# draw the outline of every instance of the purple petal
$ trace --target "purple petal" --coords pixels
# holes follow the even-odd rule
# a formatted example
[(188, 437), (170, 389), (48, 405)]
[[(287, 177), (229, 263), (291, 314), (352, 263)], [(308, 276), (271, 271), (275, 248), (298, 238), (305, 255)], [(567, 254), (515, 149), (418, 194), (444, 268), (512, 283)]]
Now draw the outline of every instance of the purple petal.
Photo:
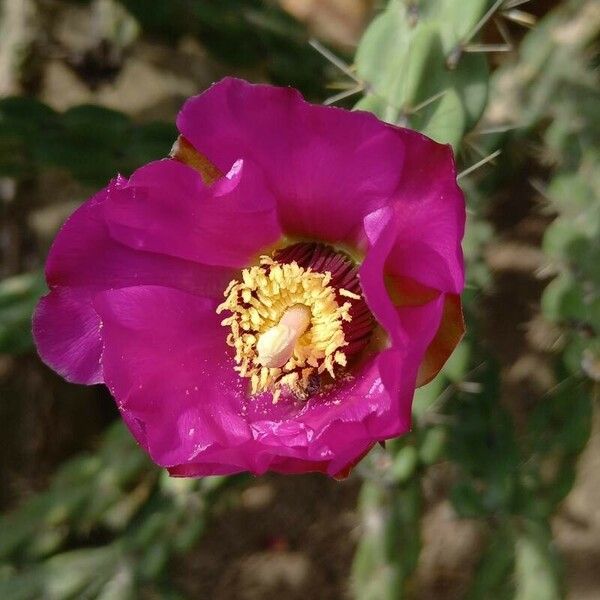
[(130, 420), (134, 418), (143, 423), (147, 448), (154, 461), (163, 466), (171, 466), (189, 462), (210, 446), (235, 447), (250, 439), (250, 431), (242, 415), (243, 409), (244, 385), (233, 369), (233, 362), (227, 352), (223, 328), (215, 311), (217, 303), (210, 299), (199, 297), (173, 289), (151, 286), (139, 286), (99, 293), (94, 305), (102, 320), (104, 347), (102, 358), (105, 380), (121, 411)]
[(464, 230), (465, 212), (463, 196), (456, 183), (456, 172), (450, 147), (441, 145), (416, 132), (391, 126), (378, 120), (371, 114), (309, 104), (295, 90), (264, 85), (254, 85), (228, 77), (187, 102), (178, 116), (178, 127), (184, 136), (224, 172), (240, 157), (249, 157), (259, 165), (276, 197), (282, 227), (286, 233), (320, 240), (360, 245), (364, 242), (363, 220), (367, 215), (387, 206), (396, 205), (397, 239), (386, 267), (392, 274), (408, 277), (437, 290), (458, 293), (463, 288), (464, 272), (460, 244)]
[(41, 357), (47, 364), (71, 382), (93, 384), (103, 381), (98, 361), (101, 351), (101, 341), (98, 329), (99, 320), (91, 303), (92, 295), (101, 290), (141, 284), (165, 285), (212, 297), (221, 297), (223, 289), (232, 276), (230, 269), (207, 266), (160, 254), (136, 251), (114, 240), (110, 235), (104, 220), (103, 208), (107, 197), (121, 186), (123, 181), (115, 181), (80, 207), (64, 224), (53, 244), (46, 265), (46, 277), (51, 291), (41, 302), (33, 317), (33, 330), (35, 342)]
[(207, 188), (199, 174), (189, 167), (173, 160), (165, 160), (148, 164), (136, 172), (127, 183), (110, 195), (105, 206), (105, 214), (112, 236), (121, 243), (136, 249), (158, 253), (198, 262), (203, 264), (237, 268), (246, 266), (250, 260), (281, 237), (274, 200), (267, 188), (258, 169), (247, 161), (237, 161), (227, 175)]
[[(175, 475), (225, 474), (248, 470), (260, 474), (269, 469), (286, 473), (314, 470), (334, 475), (346, 472), (376, 441), (399, 435), (409, 430), (412, 397), (418, 373), (428, 347), (434, 359), (427, 373), (434, 372), (458, 336), (441, 325), (447, 298), (463, 289), (464, 275), (460, 244), (464, 227), (464, 202), (456, 181), (451, 151), (419, 134), (384, 124), (368, 114), (309, 105), (294, 91), (227, 79), (186, 104), (177, 121), (183, 135), (226, 175), (207, 187), (196, 171), (171, 159), (152, 163), (136, 172), (128, 182), (120, 178), (78, 210), (59, 233), (46, 266), (51, 293), (41, 301), (34, 319), (34, 333), (42, 359), (70, 380), (91, 383), (106, 380), (132, 433), (154, 460)], [(233, 270), (249, 265), (262, 250), (280, 240), (283, 233), (356, 246), (366, 253), (359, 276), (367, 304), (388, 336), (389, 348), (371, 355), (329, 391), (302, 403), (284, 400), (273, 406), (271, 394), (247, 398), (247, 381), (238, 378), (215, 308)], [(390, 297), (390, 284), (402, 295), (413, 286), (416, 298)]]
[(68, 381), (87, 384), (94, 384), (103, 382), (100, 360), (101, 349), (100, 338), (100, 320), (91, 304), (89, 289), (65, 287), (59, 287), (40, 300), (33, 317), (33, 334), (39, 354), (44, 362)]
[(219, 474), (249, 470), (260, 474), (270, 469), (283, 471), (320, 470), (334, 475), (358, 458), (377, 440), (407, 431), (410, 423), (410, 403), (418, 364), (409, 361), (400, 350), (390, 350), (373, 357), (351, 380), (344, 382), (328, 395), (313, 398), (305, 404), (282, 401), (274, 406), (268, 393), (256, 398), (246, 398), (246, 384), (236, 374), (224, 340), (225, 334), (216, 314), (214, 301), (167, 288), (147, 286), (101, 292), (96, 298), (95, 306), (102, 319), (104, 344), (103, 363), (105, 379), (124, 416), (131, 422), (143, 424), (144, 444), (155, 461), (175, 474)]
[(284, 473), (302, 473), (316, 471), (335, 476), (357, 461), (378, 440), (405, 433), (410, 428), (410, 405), (413, 391), (410, 382), (413, 375), (403, 367), (401, 353), (389, 350), (376, 357), (350, 381), (329, 396), (314, 398), (304, 405), (291, 403), (272, 405), (269, 397), (253, 398), (248, 401), (246, 414), (254, 439), (236, 448), (211, 447), (202, 452), (192, 462), (171, 467), (168, 472), (176, 476), (201, 476), (215, 474), (228, 474), (249, 470), (259, 475), (269, 470)]
[(386, 331), (393, 347), (405, 348), (409, 347), (420, 363), (427, 348), (433, 339), (440, 325), (444, 308), (444, 295), (438, 294), (424, 304), (412, 305), (395, 305), (386, 286), (386, 279), (391, 259), (390, 255), (393, 251), (398, 240), (398, 220), (395, 205), (377, 211), (365, 218), (365, 228), (370, 243), (370, 247), (359, 270), (359, 277), (364, 295), (370, 310)]
[(411, 278), (424, 285), (443, 292), (460, 293), (464, 286), (464, 262), (461, 245), (465, 226), (465, 204), (463, 195), (456, 181), (456, 173), (451, 146), (442, 146), (415, 132), (409, 132), (411, 139), (406, 156), (402, 181), (394, 200), (396, 239), (385, 267), (390, 274)]
[(239, 157), (249, 157), (260, 166), (277, 198), (281, 223), (287, 233), (334, 242), (353, 241), (360, 232), (363, 216), (384, 204), (393, 194), (399, 184), (406, 147), (402, 131), (379, 121), (371, 114), (308, 104), (294, 89), (252, 84), (228, 77), (200, 95), (188, 100), (179, 115), (177, 122), (181, 133), (225, 173)]
[(143, 284), (165, 285), (207, 296), (221, 297), (223, 289), (232, 276), (232, 270), (204, 265), (157, 253), (136, 251), (111, 237), (104, 216), (106, 200), (120, 191), (123, 180), (112, 183), (81, 206), (64, 224), (53, 243), (46, 264), (46, 276), (49, 286), (86, 286), (105, 289)]
[(411, 383), (415, 385), (418, 371), (428, 348), (438, 332), (444, 313), (446, 295), (437, 293), (429, 297), (425, 295), (422, 302), (395, 304), (389, 292), (387, 282), (390, 256), (398, 242), (398, 220), (395, 206), (376, 211), (365, 219), (365, 227), (370, 243), (370, 247), (359, 270), (361, 285), (366, 301), (372, 313), (386, 331), (392, 347), (404, 349), (403, 367), (410, 362)]

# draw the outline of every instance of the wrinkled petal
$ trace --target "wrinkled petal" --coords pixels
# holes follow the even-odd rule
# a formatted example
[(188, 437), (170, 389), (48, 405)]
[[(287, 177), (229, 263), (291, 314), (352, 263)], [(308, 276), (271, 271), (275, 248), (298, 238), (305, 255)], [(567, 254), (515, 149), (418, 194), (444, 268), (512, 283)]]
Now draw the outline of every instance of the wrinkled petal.
[(101, 349), (100, 334), (100, 320), (92, 306), (89, 290), (80, 288), (59, 287), (40, 300), (33, 317), (33, 334), (40, 357), (49, 366), (68, 381), (89, 384), (89, 385), (103, 382), (100, 360)]
[(183, 135), (221, 170), (227, 171), (240, 156), (250, 156), (262, 168), (277, 199), (281, 223), (286, 233), (328, 241), (360, 244), (363, 239), (362, 222), (366, 215), (391, 204), (396, 205), (398, 224), (397, 240), (390, 255), (389, 267), (394, 275), (409, 277), (427, 286), (446, 292), (459, 293), (465, 281), (460, 242), (464, 231), (465, 209), (462, 193), (456, 182), (456, 171), (450, 147), (441, 145), (416, 132), (383, 123), (370, 114), (358, 111), (354, 112), (309, 104), (295, 90), (264, 85), (252, 85), (240, 80), (227, 78), (186, 103), (178, 118), (178, 126)]
[(122, 413), (143, 423), (148, 451), (155, 462), (165, 467), (188, 462), (204, 450), (214, 445), (228, 447), (239, 445), (250, 438), (250, 431), (244, 419), (242, 403), (245, 388), (233, 368), (233, 362), (228, 355), (215, 301), (168, 288), (149, 286), (139, 286), (103, 292), (96, 296), (94, 305), (101, 318), (104, 344), (102, 358), (105, 380)]
[(462, 338), (465, 332), (465, 327), (460, 297), (456, 295), (449, 294), (445, 296), (441, 323), (433, 339), (428, 347), (423, 361), (420, 367), (417, 382), (417, 386), (425, 385), (437, 375), (448, 359)]
[(224, 177), (208, 188), (195, 170), (174, 160), (164, 160), (149, 164), (135, 172), (127, 183), (110, 195), (104, 209), (111, 235), (121, 243), (136, 249), (159, 253), (205, 264), (236, 268), (243, 267), (265, 248), (277, 241), (281, 236), (274, 199), (269, 192), (258, 169), (246, 160), (236, 162)]
[(178, 116), (177, 124), (184, 137), (223, 172), (227, 172), (238, 158), (250, 157), (261, 167), (277, 199), (281, 222), (286, 233), (334, 242), (353, 241), (359, 232), (364, 216), (382, 205), (393, 195), (399, 184), (406, 147), (404, 131), (383, 123), (370, 114), (308, 104), (294, 89), (251, 84), (235, 79), (227, 78), (187, 102)]
[[(360, 281), (368, 306), (379, 323), (385, 328), (392, 346), (411, 348), (411, 354), (417, 365), (421, 364), (430, 346), (435, 357), (434, 362), (436, 367), (448, 345), (441, 344), (442, 340), (447, 343), (446, 329), (440, 326), (446, 311), (446, 296), (409, 280), (390, 278), (387, 274), (388, 266), (398, 238), (398, 221), (396, 217), (395, 207), (391, 206), (368, 215), (364, 222), (370, 244), (370, 248), (359, 270)], [(434, 365), (429, 364), (425, 367), (429, 376)], [(454, 317), (453, 312), (449, 317)]]
[(267, 399), (257, 398), (249, 405), (249, 416), (254, 437), (264, 445), (296, 451), (292, 456), (313, 462), (325, 461), (328, 474), (335, 475), (380, 438), (380, 433), (387, 428), (405, 432), (410, 427), (410, 405), (412, 390), (400, 400), (400, 382), (396, 374), (386, 370), (388, 360), (399, 359), (400, 355), (391, 352), (375, 355), (347, 381), (341, 382), (329, 393), (311, 398), (302, 406), (282, 403), (276, 407), (268, 406)]
[(334, 476), (354, 461), (379, 439), (407, 431), (410, 424), (410, 403), (418, 364), (404, 358), (400, 351), (390, 350), (375, 356), (350, 381), (342, 383), (330, 396), (312, 398), (304, 404), (285, 402), (273, 405), (269, 394), (254, 398), (246, 398), (246, 384), (238, 378), (227, 350), (214, 301), (167, 288), (140, 286), (99, 293), (94, 303), (101, 317), (104, 346), (102, 359), (106, 381), (122, 412), (130, 420), (142, 423), (147, 449), (157, 463), (180, 475), (193, 473), (199, 475), (245, 471), (263, 473), (267, 470), (322, 470)]
[(46, 278), (51, 291), (41, 302), (33, 317), (33, 332), (35, 341), (42, 360), (68, 380), (76, 383), (93, 384), (103, 381), (98, 360), (101, 352), (101, 340), (98, 328), (99, 321), (91, 302), (92, 295), (101, 290), (141, 284), (167, 285), (202, 295), (221, 297), (223, 289), (232, 276), (231, 270), (187, 261), (162, 254), (138, 251), (120, 243), (111, 237), (104, 218), (104, 206), (107, 198), (123, 186), (123, 180), (116, 180), (81, 206), (64, 224), (53, 243), (46, 264)]
[(403, 226), (398, 220), (395, 205), (378, 210), (365, 218), (365, 230), (371, 245), (360, 270), (361, 284), (369, 307), (379, 322), (386, 330), (393, 343), (401, 344), (402, 320), (410, 327), (413, 311), (427, 307), (431, 312), (427, 336), (423, 338), (423, 332), (411, 332), (407, 339), (427, 339), (427, 344), (421, 347), (421, 365), (416, 386), (424, 385), (438, 373), (464, 334), (464, 325), (460, 297), (454, 294), (444, 294), (408, 277), (392, 275), (396, 262), (399, 237), (404, 235)]
[(51, 248), (46, 265), (46, 279), (51, 289), (58, 286), (89, 287), (106, 289), (141, 284), (166, 285), (203, 295), (218, 297), (222, 296), (223, 287), (231, 278), (232, 270), (194, 263), (163, 254), (137, 251), (115, 240), (110, 234), (104, 215), (106, 200), (121, 190), (123, 179), (115, 181), (84, 204), (68, 219), (59, 232)]
[(410, 427), (410, 414), (417, 364), (410, 360), (406, 361), (400, 351), (388, 350), (375, 357), (349, 381), (329, 397), (312, 398), (303, 406), (292, 404), (274, 406), (265, 398), (250, 398), (246, 415), (253, 435), (253, 440), (235, 448), (211, 447), (202, 452), (190, 463), (170, 467), (169, 472), (175, 476), (199, 476), (234, 473), (247, 470), (260, 475), (269, 470), (287, 474), (313, 472), (320, 472), (333, 476), (346, 477), (350, 468), (378, 441), (406, 433)]
[(438, 144), (412, 131), (411, 140), (406, 156), (402, 181), (393, 204), (397, 226), (395, 242), (386, 264), (386, 271), (393, 275), (410, 278), (430, 288), (455, 294), (460, 293), (464, 286), (464, 262), (461, 245), (465, 224), (465, 204), (463, 194), (456, 182), (456, 174), (451, 147)]

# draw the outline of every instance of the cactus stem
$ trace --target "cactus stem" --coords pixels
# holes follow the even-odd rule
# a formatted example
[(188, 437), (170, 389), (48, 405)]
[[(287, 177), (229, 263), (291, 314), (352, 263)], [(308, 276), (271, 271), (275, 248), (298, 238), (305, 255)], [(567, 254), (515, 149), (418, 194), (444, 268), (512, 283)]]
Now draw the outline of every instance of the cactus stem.
[(351, 67), (317, 40), (314, 38), (309, 39), (309, 45), (340, 70), (346, 75), (358, 84), (363, 85), (363, 82), (358, 79), (354, 73)]
[(486, 164), (492, 161), (501, 154), (501, 150), (499, 149), (484, 158), (473, 165), (464, 170), (457, 175), (457, 180), (459, 180), (463, 177), (475, 171)]
[(408, 22), (410, 27), (415, 27), (419, 19), (419, 11), (418, 4), (413, 1), (408, 1), (406, 5), (407, 17)]

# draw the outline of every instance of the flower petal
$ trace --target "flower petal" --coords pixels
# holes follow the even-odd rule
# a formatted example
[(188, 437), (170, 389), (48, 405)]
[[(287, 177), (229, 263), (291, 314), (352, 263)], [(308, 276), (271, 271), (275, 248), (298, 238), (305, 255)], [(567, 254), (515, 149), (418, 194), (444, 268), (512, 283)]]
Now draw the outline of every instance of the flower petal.
[(100, 360), (101, 349), (100, 336), (100, 320), (92, 306), (89, 289), (83, 288), (59, 287), (40, 300), (33, 317), (33, 334), (38, 351), (43, 361), (68, 381), (92, 385), (103, 381)]
[(64, 224), (53, 243), (46, 265), (46, 278), (51, 291), (41, 302), (33, 317), (33, 334), (40, 356), (45, 362), (69, 381), (86, 384), (98, 383), (102, 381), (99, 359), (101, 351), (101, 341), (98, 329), (99, 321), (91, 302), (92, 295), (101, 290), (141, 284), (168, 285), (198, 294), (219, 297), (232, 274), (229, 269), (204, 265), (160, 254), (137, 251), (114, 240), (110, 235), (104, 219), (104, 202), (123, 185), (123, 180), (116, 180), (81, 206)]
[(46, 278), (50, 287), (61, 286), (87, 286), (104, 289), (142, 284), (166, 285), (203, 295), (218, 297), (222, 296), (223, 286), (231, 279), (232, 270), (204, 265), (156, 253), (136, 251), (112, 238), (104, 217), (106, 200), (118, 193), (122, 193), (123, 179), (113, 181), (107, 188), (98, 193), (76, 210), (62, 227), (53, 244), (46, 263)]
[(120, 242), (135, 249), (164, 254), (209, 265), (237, 268), (245, 267), (252, 258), (281, 237), (274, 200), (267, 188), (258, 169), (247, 161), (237, 161), (225, 176), (207, 188), (195, 170), (175, 160), (164, 160), (148, 164), (135, 172), (127, 183), (110, 196), (105, 206), (105, 214), (112, 236)]
[(353, 380), (344, 383), (329, 396), (314, 398), (304, 405), (282, 402), (273, 406), (270, 397), (245, 398), (245, 386), (233, 369), (233, 362), (227, 352), (214, 301), (167, 288), (140, 286), (99, 293), (94, 302), (102, 320), (104, 345), (103, 360), (105, 379), (127, 421), (143, 423), (144, 442), (154, 461), (178, 475), (222, 474), (248, 470), (260, 474), (269, 469), (284, 472), (319, 470), (335, 475), (351, 464), (378, 440), (405, 432), (410, 425), (410, 403), (417, 366), (404, 358), (399, 350), (389, 350), (372, 358)]
[(250, 157), (260, 166), (277, 198), (281, 222), (286, 233), (333, 242), (354, 241), (360, 230), (364, 216), (384, 204), (398, 187), (405, 151), (404, 132), (380, 121), (370, 114), (314, 105), (304, 101), (294, 89), (252, 84), (228, 77), (210, 88), (206, 92), (187, 101), (178, 117), (177, 124), (184, 137), (223, 172), (227, 172), (239, 157)]
[(235, 448), (213, 447), (201, 452), (192, 462), (168, 468), (171, 474), (177, 476), (201, 476), (213, 474), (228, 474), (248, 470), (259, 475), (269, 470), (282, 473), (322, 472), (332, 476), (346, 476), (350, 468), (379, 440), (405, 433), (410, 427), (410, 407), (413, 391), (411, 384), (416, 372), (410, 373), (410, 363), (403, 362), (401, 352), (389, 350), (373, 358), (354, 378), (335, 390), (330, 396), (312, 398), (304, 406), (292, 403), (272, 405), (269, 398), (253, 398), (248, 401), (246, 417), (252, 430), (253, 440)]
[(243, 415), (244, 387), (233, 367), (233, 362), (227, 353), (224, 333), (215, 310), (217, 303), (213, 300), (158, 286), (138, 286), (102, 292), (95, 299), (95, 307), (101, 318), (104, 346), (102, 358), (105, 380), (121, 411), (130, 420), (134, 418), (143, 423), (148, 452), (157, 464), (168, 467), (192, 461), (198, 454), (214, 445), (227, 448), (238, 446), (252, 437)]
[(251, 157), (263, 171), (276, 197), (282, 227), (287, 234), (338, 243), (360, 244), (364, 241), (363, 220), (368, 214), (394, 204), (398, 220), (397, 239), (390, 253), (389, 267), (394, 275), (410, 278), (428, 287), (445, 292), (459, 293), (464, 284), (464, 269), (460, 244), (464, 230), (465, 210), (462, 193), (456, 182), (456, 174), (451, 148), (437, 143), (419, 133), (385, 124), (368, 113), (313, 105), (304, 101), (296, 90), (253, 84), (227, 77), (202, 94), (187, 101), (178, 117), (178, 127), (187, 140), (222, 171), (226, 172), (238, 157)]
[(398, 239), (398, 220), (395, 206), (376, 211), (365, 219), (365, 229), (371, 244), (359, 272), (360, 281), (368, 306), (378, 321), (387, 332), (392, 347), (408, 348), (408, 355), (417, 366), (424, 360), (427, 349), (431, 346), (437, 362), (443, 352), (451, 349), (446, 344), (443, 351), (437, 351), (441, 346), (441, 339), (451, 344), (452, 340), (447, 338), (443, 328), (440, 340), (436, 340), (446, 308), (446, 296), (417, 284), (408, 279), (397, 279), (386, 274), (392, 259), (390, 258)]
[(417, 382), (417, 386), (425, 385), (435, 377), (444, 365), (464, 335), (465, 327), (462, 311), (460, 296), (448, 294), (445, 297), (442, 319), (438, 330), (434, 338), (427, 349), (424, 359), (420, 367)]
[[(247, 470), (260, 474), (269, 469), (286, 473), (317, 471), (343, 476), (375, 442), (405, 433), (410, 426), (412, 396), (417, 379), (426, 380), (437, 372), (462, 334), (459, 296), (465, 279), (460, 244), (464, 227), (464, 202), (456, 181), (451, 151), (419, 134), (382, 123), (370, 114), (309, 105), (295, 91), (227, 79), (186, 104), (177, 121), (183, 136), (173, 158), (152, 163), (135, 172), (129, 181), (119, 178), (80, 209), (65, 225), (52, 249), (46, 270), (51, 293), (39, 303), (33, 330), (43, 359), (71, 380), (92, 383), (105, 379), (132, 433), (154, 460), (175, 475), (227, 474)], [(358, 273), (367, 304), (388, 336), (389, 346), (364, 357), (352, 375), (302, 404), (283, 397), (275, 406), (270, 394), (248, 398), (246, 382), (238, 376), (215, 308), (233, 270), (249, 265), (260, 252), (282, 239), (283, 234), (351, 245), (367, 253)]]
[(395, 242), (386, 265), (386, 270), (389, 274), (410, 278), (425, 286), (444, 292), (459, 294), (464, 286), (464, 261), (461, 246), (465, 224), (465, 206), (463, 194), (456, 182), (456, 174), (451, 147), (438, 144), (412, 131), (411, 139), (406, 156), (402, 181), (393, 203), (397, 228)]

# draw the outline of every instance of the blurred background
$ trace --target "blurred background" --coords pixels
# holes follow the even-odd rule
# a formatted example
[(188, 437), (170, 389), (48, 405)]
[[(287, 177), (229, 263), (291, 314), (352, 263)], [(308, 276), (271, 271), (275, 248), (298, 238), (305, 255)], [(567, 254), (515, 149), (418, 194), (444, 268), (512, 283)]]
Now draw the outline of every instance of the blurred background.
[[(356, 600), (443, 599), (591, 600), (600, 598), (600, 420), (598, 402), (600, 374), (600, 96), (598, 88), (600, 5), (593, 0), (263, 0), (0, 0), (0, 561), (0, 599), (283, 599)], [(416, 393), (413, 433), (374, 450), (343, 483), (316, 476), (214, 477), (201, 480), (173, 480), (152, 465), (130, 439), (105, 388), (67, 385), (40, 363), (31, 345), (30, 312), (45, 289), (42, 270), (48, 247), (67, 215), (118, 172), (128, 175), (141, 164), (167, 155), (176, 136), (174, 118), (184, 99), (229, 74), (299, 88), (309, 100), (369, 110), (388, 121), (418, 129), (454, 147), (469, 208), (467, 237), (468, 285), (464, 297), (468, 334), (441, 375)]]

